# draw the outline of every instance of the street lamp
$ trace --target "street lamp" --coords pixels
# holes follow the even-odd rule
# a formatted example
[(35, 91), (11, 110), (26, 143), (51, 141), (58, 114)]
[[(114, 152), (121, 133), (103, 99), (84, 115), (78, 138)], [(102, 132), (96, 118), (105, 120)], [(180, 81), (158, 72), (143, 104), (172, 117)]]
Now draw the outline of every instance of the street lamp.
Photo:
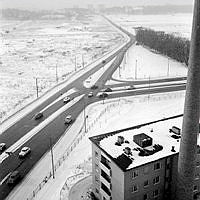
[(53, 152), (52, 145), (52, 141), (51, 137), (49, 138), (50, 142), (49, 140), (50, 144), (50, 148), (51, 156), (52, 170), (53, 180), (55, 178), (55, 174), (54, 163)]
[(137, 79), (137, 60), (136, 58), (135, 69), (135, 79)]
[(170, 68), (169, 63), (169, 59), (168, 57), (168, 61), (167, 70), (167, 76), (169, 76), (169, 66)]
[(36, 90), (37, 99), (39, 97), (38, 84), (38, 78), (35, 78)]

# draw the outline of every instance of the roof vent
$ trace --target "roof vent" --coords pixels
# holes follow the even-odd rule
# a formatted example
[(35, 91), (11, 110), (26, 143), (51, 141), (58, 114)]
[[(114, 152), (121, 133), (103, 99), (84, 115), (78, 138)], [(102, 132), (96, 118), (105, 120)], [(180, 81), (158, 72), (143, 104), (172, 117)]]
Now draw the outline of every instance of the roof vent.
[(131, 149), (129, 147), (125, 147), (124, 151), (127, 155), (131, 155), (132, 153), (131, 154)]
[(172, 146), (171, 152), (177, 152), (175, 150), (175, 146)]
[(116, 141), (115, 145), (122, 146), (120, 145), (124, 143), (124, 137), (122, 136), (118, 136), (117, 143)]

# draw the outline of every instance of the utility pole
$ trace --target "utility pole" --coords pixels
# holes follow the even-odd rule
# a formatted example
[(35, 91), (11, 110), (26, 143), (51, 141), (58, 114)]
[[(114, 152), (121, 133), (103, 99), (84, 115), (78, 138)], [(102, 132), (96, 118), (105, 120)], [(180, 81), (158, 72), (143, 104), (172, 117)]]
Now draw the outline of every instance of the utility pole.
[(76, 54), (75, 56), (75, 60), (74, 61), (75, 66), (75, 70), (76, 72), (76, 67), (77, 63), (76, 62)]
[(169, 66), (170, 68), (169, 63), (169, 59), (168, 57), (168, 61), (167, 70), (167, 76), (169, 76)]
[(58, 82), (58, 77), (57, 66), (57, 62), (56, 65), (56, 71), (55, 69), (56, 77), (56, 82)]
[(37, 99), (39, 97), (38, 86), (38, 78), (35, 78), (36, 87), (36, 91)]
[(86, 107), (85, 102), (85, 97), (83, 97), (84, 103), (84, 108), (83, 112), (84, 116), (84, 122), (85, 134), (87, 131), (86, 119), (86, 115), (85, 111)]
[(82, 66), (84, 69), (84, 55), (82, 53)]
[(136, 58), (135, 69), (135, 79), (137, 79), (137, 60)]
[(53, 152), (52, 145), (52, 141), (50, 136), (49, 140), (50, 138), (50, 147), (51, 157), (52, 167), (52, 171), (53, 179), (55, 179), (55, 175), (54, 164)]

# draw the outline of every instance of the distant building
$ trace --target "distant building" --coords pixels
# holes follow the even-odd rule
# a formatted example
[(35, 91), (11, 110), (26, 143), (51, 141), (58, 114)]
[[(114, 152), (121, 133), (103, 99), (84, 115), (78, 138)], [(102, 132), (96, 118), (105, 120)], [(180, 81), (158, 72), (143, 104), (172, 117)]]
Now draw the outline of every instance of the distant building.
[[(180, 138), (180, 127), (182, 123), (182, 117), (175, 117), (177, 118), (167, 119), (147, 125), (141, 125), (141, 128), (136, 127), (100, 135), (89, 138), (92, 142), (92, 159), (93, 187), (95, 195), (98, 199), (105, 200), (174, 200), (177, 170)], [(196, 169), (196, 175), (194, 187), (194, 199), (198, 199), (200, 192), (200, 149), (197, 156)]]

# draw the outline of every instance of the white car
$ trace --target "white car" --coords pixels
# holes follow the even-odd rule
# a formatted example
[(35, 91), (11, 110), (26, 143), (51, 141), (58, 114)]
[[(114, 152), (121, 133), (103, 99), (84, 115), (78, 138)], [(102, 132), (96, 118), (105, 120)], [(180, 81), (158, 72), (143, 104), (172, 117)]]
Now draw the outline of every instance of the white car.
[(23, 147), (20, 152), (19, 155), (20, 158), (23, 158), (28, 155), (31, 151), (30, 147)]
[(70, 115), (66, 116), (64, 123), (66, 124), (70, 124), (72, 121), (72, 117), (73, 116)]
[(88, 97), (93, 97), (93, 92), (90, 92), (88, 95)]
[(68, 96), (64, 98), (63, 101), (65, 103), (67, 103), (71, 100), (70, 97), (69, 98)]

